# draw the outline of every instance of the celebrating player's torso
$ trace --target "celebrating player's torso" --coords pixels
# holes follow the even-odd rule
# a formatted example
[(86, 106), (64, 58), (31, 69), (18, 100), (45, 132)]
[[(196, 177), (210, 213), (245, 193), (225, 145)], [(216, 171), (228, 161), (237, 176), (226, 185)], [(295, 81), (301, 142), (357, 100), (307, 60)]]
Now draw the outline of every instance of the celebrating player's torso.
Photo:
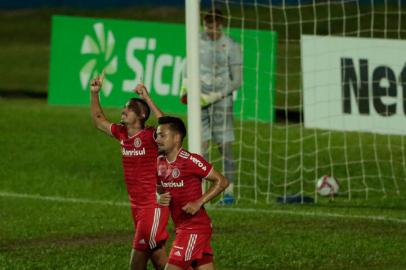
[(113, 124), (111, 126), (111, 134), (120, 141), (125, 180), (130, 200), (131, 207), (140, 208), (153, 208), (157, 206), (156, 199), (156, 160), (158, 153), (157, 146), (154, 140), (155, 128), (148, 127), (140, 131), (136, 134), (128, 138), (127, 128), (123, 125)]
[(212, 168), (212, 166), (200, 156), (196, 154), (192, 154), (182, 149), (178, 153), (176, 160), (172, 162), (168, 162), (165, 156), (159, 156), (157, 161), (158, 179), (158, 184), (162, 185), (165, 192), (169, 191), (171, 195), (171, 201), (170, 206), (172, 218), (175, 224), (176, 230), (187, 230), (193, 232), (211, 232), (211, 221), (203, 207), (194, 215), (187, 214), (181, 208), (188, 203), (199, 199), (202, 195), (201, 180), (209, 174)]

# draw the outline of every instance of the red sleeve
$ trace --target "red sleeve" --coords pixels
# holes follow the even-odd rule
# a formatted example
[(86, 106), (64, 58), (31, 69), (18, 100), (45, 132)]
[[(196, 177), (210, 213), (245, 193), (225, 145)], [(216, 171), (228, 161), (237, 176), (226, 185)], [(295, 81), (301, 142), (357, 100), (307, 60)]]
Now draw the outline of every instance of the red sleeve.
[(214, 167), (201, 156), (197, 154), (191, 154), (190, 158), (189, 159), (191, 168), (192, 168), (193, 173), (199, 177), (200, 178), (204, 178), (208, 176), (213, 168)]
[(110, 131), (112, 135), (113, 136), (117, 139), (120, 140), (121, 135), (123, 130), (123, 126), (118, 124), (114, 124), (113, 122), (110, 127)]

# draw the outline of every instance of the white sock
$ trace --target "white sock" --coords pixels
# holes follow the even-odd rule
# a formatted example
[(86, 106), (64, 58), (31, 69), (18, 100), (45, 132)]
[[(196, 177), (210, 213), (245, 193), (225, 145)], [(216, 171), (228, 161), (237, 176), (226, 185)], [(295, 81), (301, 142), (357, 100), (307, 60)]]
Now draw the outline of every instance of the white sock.
[(233, 195), (233, 183), (230, 183), (228, 187), (226, 188), (225, 193), (226, 194)]

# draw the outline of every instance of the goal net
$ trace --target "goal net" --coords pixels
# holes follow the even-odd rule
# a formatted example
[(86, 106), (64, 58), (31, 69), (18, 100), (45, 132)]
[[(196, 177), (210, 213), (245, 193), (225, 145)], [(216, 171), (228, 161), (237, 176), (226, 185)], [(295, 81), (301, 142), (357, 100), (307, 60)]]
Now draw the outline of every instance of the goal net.
[[(406, 46), (406, 7), (403, 1), (352, 0), (338, 1), (291, 1), (287, 0), (275, 1), (202, 1), (201, 12), (216, 6), (224, 15), (223, 32), (241, 45), (243, 60), (243, 78), (241, 87), (234, 94), (234, 133), (233, 152), (235, 161), (234, 192), (237, 203), (271, 203), (279, 196), (298, 195), (321, 199), (315, 188), (316, 181), (326, 174), (336, 177), (340, 185), (338, 200), (361, 200), (387, 197), (404, 196), (406, 189), (406, 159), (404, 134), (406, 134), (406, 74), (404, 53)], [(211, 144), (209, 159), (218, 168), (222, 168), (222, 158), (215, 144)]]

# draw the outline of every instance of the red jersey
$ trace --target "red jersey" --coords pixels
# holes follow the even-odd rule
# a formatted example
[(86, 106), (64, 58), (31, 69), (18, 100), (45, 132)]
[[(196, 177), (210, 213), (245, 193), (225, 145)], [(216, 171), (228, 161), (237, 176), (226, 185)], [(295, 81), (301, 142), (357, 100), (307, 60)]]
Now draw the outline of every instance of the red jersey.
[(182, 207), (188, 203), (199, 199), (202, 195), (202, 179), (208, 176), (212, 169), (212, 165), (207, 162), (204, 158), (197, 154), (193, 154), (181, 148), (178, 154), (176, 160), (169, 163), (165, 156), (159, 156), (157, 160), (158, 184), (162, 186), (165, 192), (170, 192), (171, 196), (170, 208), (172, 217), (177, 231), (182, 230), (199, 233), (211, 232), (211, 221), (206, 211), (203, 206), (195, 215), (188, 214), (182, 210)]
[(158, 155), (158, 149), (154, 137), (155, 128), (147, 127), (131, 137), (128, 136), (127, 129), (124, 125), (112, 124), (110, 128), (111, 134), (120, 141), (121, 147), (123, 167), (125, 180), (130, 201), (132, 208), (153, 208), (157, 206), (156, 197), (156, 185), (157, 181), (156, 172), (156, 159)]

